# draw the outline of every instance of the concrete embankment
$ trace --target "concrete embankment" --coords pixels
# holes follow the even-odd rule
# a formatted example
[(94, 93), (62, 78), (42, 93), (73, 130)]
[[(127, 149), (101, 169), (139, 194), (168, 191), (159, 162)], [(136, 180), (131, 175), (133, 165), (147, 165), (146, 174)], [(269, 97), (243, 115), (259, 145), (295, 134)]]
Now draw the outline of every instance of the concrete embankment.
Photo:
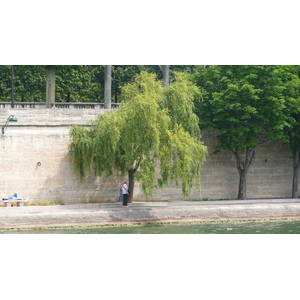
[(107, 204), (94, 204), (47, 206), (2, 207), (0, 207), (0, 228), (18, 228), (39, 227), (89, 225), (138, 223), (165, 222), (211, 221), (234, 220), (267, 219), (296, 218), (300, 218), (300, 199), (266, 199), (264, 200), (248, 200), (189, 202), (163, 202), (135, 203), (129, 204), (128, 208), (123, 208), (119, 203)]

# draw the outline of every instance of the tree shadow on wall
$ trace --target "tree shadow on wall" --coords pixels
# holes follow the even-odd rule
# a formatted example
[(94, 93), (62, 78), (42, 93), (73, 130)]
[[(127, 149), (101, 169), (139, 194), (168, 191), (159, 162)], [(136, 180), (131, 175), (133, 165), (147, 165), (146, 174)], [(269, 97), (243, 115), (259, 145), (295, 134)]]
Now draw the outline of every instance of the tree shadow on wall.
[(44, 192), (46, 198), (48, 198), (58, 204), (100, 203), (107, 202), (117, 202), (119, 197), (119, 188), (124, 180), (124, 176), (96, 177), (89, 175), (81, 181), (75, 172), (70, 156), (67, 152), (61, 159), (54, 164), (48, 161), (48, 169), (47, 166), (47, 162), (44, 163), (45, 167), (49, 170), (44, 182), (43, 190), (48, 192)]

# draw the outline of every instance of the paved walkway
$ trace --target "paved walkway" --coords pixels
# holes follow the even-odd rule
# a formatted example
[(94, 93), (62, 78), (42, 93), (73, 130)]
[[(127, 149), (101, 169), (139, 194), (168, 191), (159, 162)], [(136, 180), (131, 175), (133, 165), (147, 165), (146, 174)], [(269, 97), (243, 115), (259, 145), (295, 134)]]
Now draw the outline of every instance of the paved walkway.
[(13, 207), (0, 207), (0, 228), (15, 228), (36, 227), (59, 226), (91, 225), (150, 222), (210, 221), (215, 220), (236, 220), (282, 218), (300, 218), (300, 199), (257, 199), (253, 200), (235, 200), (213, 201), (191, 201), (169, 202), (158, 202), (130, 203), (128, 207), (124, 208), (118, 203), (94, 204), (61, 205), (53, 206), (35, 206)]

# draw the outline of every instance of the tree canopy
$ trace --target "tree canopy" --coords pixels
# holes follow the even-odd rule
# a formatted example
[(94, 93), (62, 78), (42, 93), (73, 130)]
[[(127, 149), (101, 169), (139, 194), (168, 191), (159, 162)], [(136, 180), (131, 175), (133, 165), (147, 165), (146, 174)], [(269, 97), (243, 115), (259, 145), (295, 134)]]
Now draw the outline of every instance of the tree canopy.
[(282, 139), (283, 142), (286, 146), (288, 151), (292, 154), (293, 164), (292, 198), (298, 198), (298, 184), (300, 165), (300, 66), (279, 66), (279, 73), (282, 79), (282, 83), (284, 88), (283, 95), (286, 100), (286, 104), (284, 109), (284, 113), (286, 117), (286, 124), (282, 130), (283, 134)]
[(216, 148), (215, 154), (222, 149), (230, 151), (235, 155), (237, 167), (240, 176), (240, 180), (238, 192), (238, 199), (246, 199), (246, 176), (255, 154), (255, 150), (258, 145), (270, 139), (278, 138), (282, 136), (282, 130), (286, 123), (286, 117), (284, 113), (285, 103), (281, 78), (277, 66), (211, 66), (209, 67), (204, 67), (195, 77), (198, 83), (202, 88), (202, 95), (203, 99), (198, 106), (198, 113), (200, 121), (200, 128), (204, 128), (208, 130), (216, 130), (218, 137), (219, 144)]
[[(71, 137), (70, 152), (76, 169), (82, 179), (87, 172), (93, 170), (95, 175), (100, 176), (104, 174), (108, 176), (118, 171), (129, 176), (129, 187), (132, 196), (134, 188), (134, 179), (140, 181), (142, 189), (146, 197), (150, 197), (155, 187), (162, 187), (168, 183), (181, 184), (183, 193), (186, 197), (195, 184), (200, 188), (200, 174), (201, 166), (205, 158), (206, 148), (195, 133), (199, 131), (197, 122), (192, 122), (196, 117), (190, 116), (188, 112), (180, 118), (172, 108), (177, 108), (183, 103), (179, 99), (186, 102), (184, 107), (189, 108), (193, 107), (192, 95), (198, 90), (194, 85), (192, 89), (186, 88), (193, 85), (183, 76), (177, 75), (178, 81), (172, 82), (168, 88), (162, 88), (162, 82), (156, 79), (154, 74), (143, 72), (136, 76), (133, 83), (125, 85), (122, 89), (120, 109), (99, 116), (92, 126), (90, 130), (80, 126), (74, 126), (70, 133)], [(188, 119), (189, 127), (186, 131), (183, 126)], [(166, 104), (173, 100), (172, 107)], [(178, 96), (181, 92), (184, 100)], [(183, 85), (186, 89), (180, 89)], [(189, 112), (193, 114), (190, 108)]]

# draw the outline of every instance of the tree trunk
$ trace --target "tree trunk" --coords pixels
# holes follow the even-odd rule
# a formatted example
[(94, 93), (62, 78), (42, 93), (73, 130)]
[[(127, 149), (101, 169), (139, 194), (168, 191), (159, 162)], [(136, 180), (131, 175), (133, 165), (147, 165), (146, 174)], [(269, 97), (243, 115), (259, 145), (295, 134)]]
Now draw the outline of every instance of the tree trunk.
[(169, 65), (164, 65), (163, 68), (163, 87), (167, 87), (169, 84)]
[(43, 70), (46, 76), (46, 108), (50, 108), (52, 103), (54, 106), (55, 102), (55, 66), (49, 66), (45, 67), (42, 67)]
[(104, 108), (107, 109), (111, 109), (111, 70), (112, 66), (111, 65), (107, 65), (106, 67), (105, 65), (105, 91), (104, 100), (105, 100), (104, 104)]
[(297, 153), (293, 153), (293, 177), (292, 194), (292, 198), (298, 198), (298, 185), (299, 171), (300, 153), (300, 152), (295, 152)]
[(247, 149), (245, 155), (244, 159), (241, 158), (241, 154), (239, 150), (237, 149), (233, 152), (235, 156), (236, 160), (236, 163), (239, 174), (239, 181), (238, 194), (237, 199), (241, 200), (245, 200), (246, 198), (247, 177), (247, 174), (253, 159), (255, 155), (255, 148), (253, 149)]
[(128, 186), (130, 193), (129, 197), (129, 201), (127, 201), (131, 203), (133, 199), (134, 187), (134, 182), (136, 169), (131, 169), (129, 170), (128, 171), (129, 184)]
[(240, 178), (239, 180), (238, 195), (237, 199), (244, 200), (246, 199), (246, 187), (247, 171), (244, 169), (243, 169), (239, 171)]

